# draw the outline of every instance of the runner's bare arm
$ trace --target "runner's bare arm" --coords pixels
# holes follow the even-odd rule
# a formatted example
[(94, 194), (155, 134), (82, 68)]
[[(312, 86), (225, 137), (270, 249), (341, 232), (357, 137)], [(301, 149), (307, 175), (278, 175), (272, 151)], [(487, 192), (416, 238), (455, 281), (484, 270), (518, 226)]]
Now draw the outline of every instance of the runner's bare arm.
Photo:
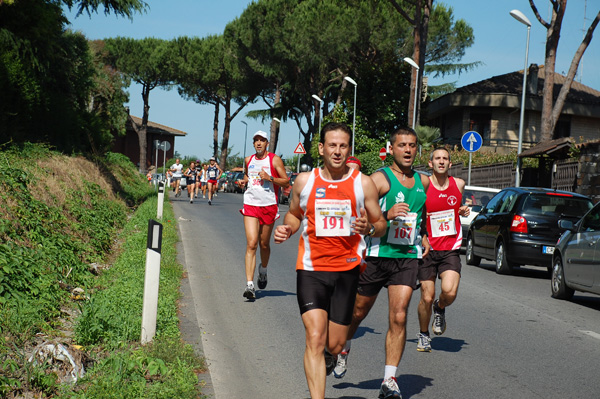
[(273, 159), (273, 165), (279, 177), (275, 178), (276, 177), (271, 176), (271, 182), (283, 188), (289, 187), (289, 179), (286, 172), (283, 162), (279, 156), (275, 155)]
[(378, 201), (379, 197), (377, 188), (370, 176), (362, 175), (361, 183), (362, 185), (365, 198), (365, 207), (364, 212), (361, 208), (361, 216), (355, 220), (354, 232), (359, 234), (366, 235), (370, 232), (372, 226), (376, 227), (372, 236), (376, 237), (380, 237), (384, 235), (387, 227), (387, 222), (383, 217)]
[[(459, 178), (455, 178), (455, 180), (457, 187), (462, 195), (464, 192), (464, 188), (466, 184), (464, 180)], [(468, 205), (464, 205), (460, 207), (458, 212), (460, 216), (468, 216), (470, 213), (470, 209)]]
[(276, 227), (273, 235), (275, 243), (281, 243), (285, 241), (299, 229), (303, 218), (303, 215), (299, 205), (299, 197), (306, 184), (311, 173), (309, 171), (298, 175), (292, 189), (292, 195), (290, 201), (289, 209), (285, 216), (283, 224)]

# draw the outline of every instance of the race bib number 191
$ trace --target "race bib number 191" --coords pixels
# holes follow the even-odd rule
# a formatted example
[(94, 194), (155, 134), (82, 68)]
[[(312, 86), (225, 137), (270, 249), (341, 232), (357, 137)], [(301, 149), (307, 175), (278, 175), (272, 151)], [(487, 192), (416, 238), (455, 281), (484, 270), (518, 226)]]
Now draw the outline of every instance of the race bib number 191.
[(351, 228), (350, 224), (352, 215), (351, 200), (315, 199), (315, 221), (316, 235), (320, 237), (351, 236)]
[(388, 243), (400, 245), (414, 245), (417, 231), (417, 213), (409, 213), (405, 216), (399, 217), (391, 221), (387, 241)]

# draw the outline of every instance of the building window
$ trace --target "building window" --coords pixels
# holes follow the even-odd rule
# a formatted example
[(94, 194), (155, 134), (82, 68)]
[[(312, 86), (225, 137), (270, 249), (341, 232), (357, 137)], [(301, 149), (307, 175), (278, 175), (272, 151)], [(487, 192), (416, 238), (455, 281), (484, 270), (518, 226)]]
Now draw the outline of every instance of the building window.
[(569, 137), (571, 136), (570, 131), (570, 127), (571, 123), (570, 118), (562, 118), (557, 121), (554, 132), (553, 137), (553, 139), (556, 139), (565, 137)]
[(478, 133), (482, 136), (483, 141), (483, 145), (489, 145), (491, 136), (491, 113), (470, 113), (470, 119), (469, 130), (474, 131)]

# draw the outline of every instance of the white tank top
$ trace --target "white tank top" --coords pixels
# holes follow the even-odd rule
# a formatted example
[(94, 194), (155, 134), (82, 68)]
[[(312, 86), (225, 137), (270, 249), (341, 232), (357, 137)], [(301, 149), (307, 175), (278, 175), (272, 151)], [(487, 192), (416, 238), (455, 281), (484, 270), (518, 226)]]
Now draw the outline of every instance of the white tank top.
[(274, 154), (268, 152), (266, 157), (262, 159), (257, 159), (255, 155), (251, 156), (247, 166), (248, 178), (248, 187), (244, 194), (244, 204), (256, 206), (266, 206), (273, 205), (278, 203), (279, 186), (275, 185), (271, 182), (263, 180), (259, 177), (259, 173), (262, 169), (269, 175), (275, 177), (279, 177), (273, 166), (272, 161)]

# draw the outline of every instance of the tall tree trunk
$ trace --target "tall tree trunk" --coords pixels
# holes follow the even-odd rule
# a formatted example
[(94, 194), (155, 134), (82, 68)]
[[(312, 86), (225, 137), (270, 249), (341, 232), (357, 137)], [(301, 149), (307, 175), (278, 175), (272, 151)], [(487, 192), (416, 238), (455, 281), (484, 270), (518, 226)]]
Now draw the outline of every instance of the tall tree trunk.
[(557, 0), (556, 4), (559, 4), (559, 8), (554, 7), (553, 9), (551, 22), (547, 29), (547, 35), (545, 51), (544, 80), (544, 87), (542, 104), (541, 123), (541, 141), (547, 141), (552, 139), (556, 122), (552, 118), (552, 110), (554, 101), (553, 97), (554, 93), (554, 75), (556, 62), (557, 50), (560, 37), (562, 22), (564, 15), (567, 0)]
[(592, 40), (594, 30), (600, 21), (600, 10), (594, 20), (588, 29), (587, 33), (577, 50), (573, 58), (568, 72), (566, 78), (566, 80), (561, 89), (555, 103), (552, 113), (552, 118), (554, 121), (554, 126), (559, 118), (565, 103), (567, 96), (577, 72), (578, 66), (584, 53)]
[[(270, 131), (270, 135), (269, 152), (275, 153), (277, 147), (280, 123), (279, 123), (271, 119)], [(280, 84), (276, 82), (275, 100), (272, 109), (275, 110), (278, 108), (278, 105), (281, 101), (281, 91)], [(276, 117), (281, 120), (281, 115), (276, 115), (273, 113), (272, 117)]]
[(563, 20), (567, 5), (567, 0), (551, 0), (552, 10), (552, 16), (550, 22), (545, 21), (541, 16), (533, 0), (528, 0), (537, 20), (547, 29), (547, 35), (544, 71), (545, 76), (544, 81), (544, 88), (542, 104), (541, 129), (541, 134), (540, 141), (547, 141), (553, 138), (556, 124), (562, 112), (563, 107), (575, 76), (581, 59), (585, 51), (589, 45), (593, 36), (594, 31), (600, 21), (600, 11), (588, 29), (586, 34), (574, 55), (565, 81), (555, 102), (553, 99), (554, 77), (557, 52)]
[(216, 159), (217, 158), (218, 146), (218, 133), (219, 113), (219, 109), (220, 105), (218, 101), (216, 101), (214, 105), (215, 105), (214, 117), (213, 126), (213, 155)]
[[(395, 0), (388, 0), (392, 5), (403, 17), (406, 20), (413, 25), (413, 37), (414, 45), (412, 59), (419, 67), (418, 72), (412, 65), (411, 80), (411, 88), (409, 97), (408, 112), (408, 126), (417, 125), (419, 120), (419, 113), (422, 81), (425, 63), (425, 57), (427, 45), (428, 27), (434, 0), (416, 0), (412, 2), (402, 3), (414, 6), (414, 12), (412, 16)], [(415, 106), (416, 108), (416, 119), (413, 124), (413, 115), (415, 115)], [(415, 86), (417, 89), (415, 94)]]
[(142, 95), (144, 107), (143, 112), (142, 122), (141, 126), (137, 132), (139, 143), (139, 172), (146, 175), (147, 169), (147, 164), (146, 166), (147, 158), (147, 128), (149, 116), (149, 97), (150, 89), (148, 85), (144, 83), (142, 90)]
[(224, 130), (223, 135), (219, 160), (219, 164), (222, 170), (225, 170), (225, 167), (227, 159), (228, 147), (228, 143), (231, 121), (232, 120), (231, 113), (231, 99), (230, 101), (231, 96), (227, 96), (227, 100), (224, 102), (225, 114)]

